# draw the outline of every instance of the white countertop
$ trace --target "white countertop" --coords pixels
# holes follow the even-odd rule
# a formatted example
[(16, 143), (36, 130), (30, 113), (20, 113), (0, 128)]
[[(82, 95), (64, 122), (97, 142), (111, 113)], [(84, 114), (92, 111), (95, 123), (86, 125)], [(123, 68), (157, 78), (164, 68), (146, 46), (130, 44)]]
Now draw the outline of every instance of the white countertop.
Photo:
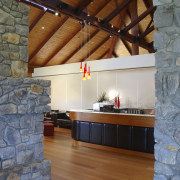
[(155, 117), (155, 115), (145, 114), (132, 114), (122, 113), (118, 113), (104, 112), (95, 111), (91, 110), (77, 109), (71, 109), (70, 112), (72, 111), (73, 112), (77, 112), (92, 113), (107, 114), (113, 114), (122, 115), (133, 116), (131, 115), (136, 116), (152, 117)]

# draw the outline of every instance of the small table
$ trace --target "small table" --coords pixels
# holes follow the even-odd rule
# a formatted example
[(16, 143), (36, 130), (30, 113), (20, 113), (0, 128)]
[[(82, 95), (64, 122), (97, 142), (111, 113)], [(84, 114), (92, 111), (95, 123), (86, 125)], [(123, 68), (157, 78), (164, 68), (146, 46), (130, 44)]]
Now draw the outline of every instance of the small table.
[(54, 134), (54, 124), (52, 122), (48, 121), (43, 121), (44, 125), (44, 136), (53, 136)]

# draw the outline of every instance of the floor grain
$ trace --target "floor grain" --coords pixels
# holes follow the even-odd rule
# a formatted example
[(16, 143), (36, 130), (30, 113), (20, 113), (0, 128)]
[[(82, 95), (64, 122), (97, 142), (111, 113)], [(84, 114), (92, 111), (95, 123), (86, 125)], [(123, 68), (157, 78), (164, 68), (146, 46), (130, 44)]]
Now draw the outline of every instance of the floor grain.
[(72, 144), (71, 131), (67, 129), (59, 128), (55, 128), (55, 136), (45, 136), (44, 140), (45, 158), (50, 159), (52, 162), (51, 170), (52, 180), (152, 180), (154, 172), (153, 168), (154, 164), (154, 160), (136, 157), (114, 153), (99, 150), (83, 147), (74, 147)]

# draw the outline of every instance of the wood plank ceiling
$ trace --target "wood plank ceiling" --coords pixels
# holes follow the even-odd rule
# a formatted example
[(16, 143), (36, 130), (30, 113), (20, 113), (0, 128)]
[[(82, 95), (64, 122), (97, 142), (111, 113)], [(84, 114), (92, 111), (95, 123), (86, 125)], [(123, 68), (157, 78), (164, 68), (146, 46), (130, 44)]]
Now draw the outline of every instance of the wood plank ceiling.
[[(114, 57), (119, 57), (140, 54), (150, 53), (154, 52), (153, 45), (153, 35), (154, 29), (152, 17), (155, 9), (152, 5), (152, 0), (63, 0), (63, 2), (58, 0), (17, 0), (26, 4), (30, 7), (29, 46), (29, 73), (32, 73), (34, 67), (40, 67), (87, 61), (103, 59)], [(55, 12), (61, 13), (59, 16), (55, 16)]]

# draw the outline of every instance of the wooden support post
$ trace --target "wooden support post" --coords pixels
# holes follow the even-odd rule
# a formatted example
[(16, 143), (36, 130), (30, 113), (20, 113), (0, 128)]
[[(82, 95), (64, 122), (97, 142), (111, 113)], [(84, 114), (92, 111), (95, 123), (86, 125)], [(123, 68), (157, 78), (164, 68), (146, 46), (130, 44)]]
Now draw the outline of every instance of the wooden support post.
[[(138, 18), (137, 9), (137, 0), (133, 0), (131, 4), (130, 5), (131, 21), (132, 22), (136, 19)], [(138, 55), (139, 53), (139, 46), (138, 42), (136, 43), (132, 43), (132, 55)], [(133, 28), (132, 26), (131, 32), (133, 36), (138, 36), (139, 30), (138, 24), (136, 24)]]

